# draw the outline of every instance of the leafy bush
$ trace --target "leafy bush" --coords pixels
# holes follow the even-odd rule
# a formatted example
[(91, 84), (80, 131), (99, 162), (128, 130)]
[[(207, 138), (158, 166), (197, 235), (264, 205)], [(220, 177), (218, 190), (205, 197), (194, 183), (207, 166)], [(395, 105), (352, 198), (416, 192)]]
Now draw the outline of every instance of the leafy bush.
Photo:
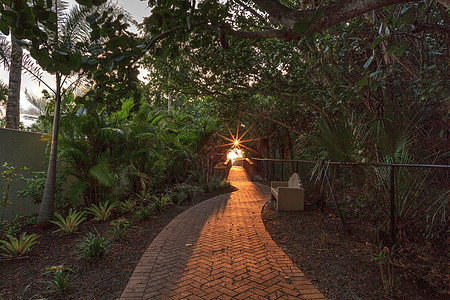
[(49, 221), (56, 225), (60, 227), (61, 228), (53, 232), (63, 231), (65, 233), (74, 233), (77, 229), (80, 224), (85, 220), (86, 220), (85, 212), (81, 211), (80, 212), (74, 211), (70, 209), (68, 214), (65, 218), (61, 216), (62, 215), (57, 212), (55, 213), (55, 217), (59, 220), (53, 221)]
[(126, 219), (125, 218), (121, 218), (110, 222), (110, 224), (112, 227), (112, 228), (111, 232), (114, 239), (121, 239), (125, 236), (129, 226), (130, 226), (130, 222)]
[(97, 231), (94, 235), (94, 233), (90, 232), (82, 238), (79, 243), (76, 247), (76, 252), (80, 258), (84, 258), (88, 260), (96, 260), (101, 258), (105, 256), (109, 250), (111, 244), (110, 241), (100, 235)]
[[(32, 172), (32, 177), (26, 177), (20, 174), (20, 178), (25, 184), (24, 189), (18, 192), (21, 197), (30, 197), (33, 201), (34, 204), (41, 204), (47, 175), (45, 171), (38, 171), (36, 172)], [(65, 199), (62, 195), (63, 189), (63, 185), (66, 180), (66, 175), (58, 173), (56, 180), (55, 203), (56, 207), (62, 207), (66, 205), (69, 199)]]
[(138, 204), (143, 205), (149, 202), (151, 198), (151, 192), (149, 191), (140, 191), (140, 192), (135, 194), (134, 197), (135, 200)]
[(9, 199), (9, 197), (10, 187), (13, 180), (13, 175), (15, 168), (7, 163), (6, 161), (2, 166), (4, 170), (0, 172), (1, 178), (3, 178), (5, 183), (1, 182), (1, 186), (4, 186), (4, 188), (0, 198), (0, 206), (2, 207), (2, 211), (0, 220), (0, 224), (3, 223), (4, 217), (5, 212), (7, 204), (10, 204)]
[(171, 190), (171, 199), (172, 197), (174, 203), (178, 205), (184, 202), (185, 201), (193, 201), (196, 196), (204, 192), (204, 190), (200, 187), (192, 185), (187, 184), (183, 184), (177, 186)]
[(69, 266), (63, 265), (56, 266), (46, 267), (43, 275), (48, 277), (47, 283), (49, 284), (50, 290), (54, 291), (58, 293), (67, 295), (71, 288), (72, 280), (72, 276), (73, 270)]
[(0, 253), (0, 255), (10, 257), (15, 257), (22, 256), (29, 252), (32, 246), (37, 243), (38, 235), (35, 234), (27, 235), (24, 231), (18, 239), (8, 234), (9, 241), (0, 240), (0, 249), (4, 251), (4, 253)]
[(137, 204), (135, 200), (131, 198), (128, 199), (122, 202), (120, 202), (119, 206), (119, 210), (122, 212), (132, 212)]
[(116, 207), (116, 203), (111, 203), (110, 205), (109, 201), (105, 201), (107, 202), (100, 203), (98, 206), (94, 204), (87, 208), (86, 209), (90, 214), (94, 215), (93, 221), (103, 221), (108, 219), (111, 214), (113, 209)]
[(150, 205), (151, 209), (155, 211), (157, 211), (157, 210), (161, 212), (164, 207), (169, 205), (173, 204), (171, 201), (171, 195), (169, 194), (163, 194), (165, 195), (157, 196), (152, 196), (152, 201)]
[(23, 227), (27, 225), (32, 225), (36, 223), (37, 217), (33, 216), (16, 216), (13, 220), (9, 221), (6, 221), (0, 224), (0, 239), (4, 239), (8, 235), (14, 235), (22, 230)]
[(188, 199), (188, 195), (183, 191), (178, 191), (180, 192), (174, 192), (172, 195), (172, 201), (178, 205), (182, 204), (182, 203)]
[(149, 219), (152, 215), (153, 213), (153, 209), (149, 206), (143, 206), (136, 210), (136, 211), (133, 216), (135, 220), (140, 221)]
[(231, 187), (231, 185), (229, 181), (225, 179), (220, 178), (212, 177), (209, 183), (206, 183), (204, 186), (205, 190), (210, 193), (218, 190), (225, 189)]

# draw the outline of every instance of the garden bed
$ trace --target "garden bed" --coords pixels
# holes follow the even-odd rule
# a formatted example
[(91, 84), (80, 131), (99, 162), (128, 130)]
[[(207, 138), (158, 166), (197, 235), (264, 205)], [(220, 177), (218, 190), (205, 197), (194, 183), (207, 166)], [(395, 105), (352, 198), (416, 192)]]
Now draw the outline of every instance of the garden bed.
[(387, 295), (383, 287), (379, 263), (373, 259), (381, 251), (366, 241), (357, 241), (353, 236), (346, 234), (339, 220), (335, 215), (328, 213), (324, 214), (319, 211), (310, 208), (303, 212), (276, 212), (273, 203), (268, 202), (262, 212), (262, 217), (267, 230), (275, 241), (298, 267), (327, 298), (334, 299), (446, 299), (445, 295), (439, 295), (423, 281), (398, 266), (394, 266), (394, 288), (391, 296)]
[[(34, 299), (44, 297), (48, 299), (117, 299), (124, 289), (134, 269), (146, 248), (166, 225), (180, 213), (197, 203), (223, 193), (232, 192), (233, 188), (197, 196), (194, 202), (184, 206), (168, 206), (161, 212), (155, 212), (149, 219), (140, 221), (133, 221), (124, 239), (114, 241), (110, 250), (104, 258), (91, 262), (84, 259), (79, 259), (75, 253), (75, 246), (82, 237), (89, 232), (97, 231), (103, 236), (108, 236), (110, 229), (110, 220), (117, 219), (118, 215), (113, 216), (109, 221), (102, 221), (98, 222), (86, 221), (81, 224), (76, 234), (64, 235), (58, 233), (52, 234), (56, 227), (46, 230), (39, 230), (33, 225), (28, 225), (23, 230), (29, 234), (34, 233), (39, 234), (38, 244), (34, 245), (26, 257), (8, 260), (0, 257), (0, 272), (2, 279), (0, 283), (0, 299)], [(43, 273), (46, 267), (64, 265), (71, 267), (73, 271), (72, 287), (68, 295), (59, 295), (51, 291)], [(128, 219), (132, 219), (132, 215), (124, 215)]]

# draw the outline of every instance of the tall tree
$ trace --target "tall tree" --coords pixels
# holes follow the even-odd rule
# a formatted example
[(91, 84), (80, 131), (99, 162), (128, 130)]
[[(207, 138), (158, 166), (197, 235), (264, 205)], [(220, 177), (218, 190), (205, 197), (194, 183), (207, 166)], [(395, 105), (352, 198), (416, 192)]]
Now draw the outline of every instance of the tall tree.
[(22, 46), (19, 45), (16, 38), (11, 34), (11, 61), (9, 71), (9, 83), (8, 100), (6, 108), (6, 128), (15, 129), (19, 129), (20, 121), (20, 95), (21, 89), (22, 67), (22, 59), (23, 51)]
[[(121, 53), (114, 53), (123, 58), (111, 57), (105, 53), (113, 48), (101, 47), (100, 42), (106, 43), (114, 37), (121, 38), (117, 31), (121, 24), (120, 19), (127, 19), (122, 10), (114, 5), (110, 6), (106, 5), (98, 8), (93, 8), (78, 6), (67, 12), (67, 3), (59, 0), (53, 3), (52, 10), (56, 17), (56, 26), (50, 29), (47, 33), (53, 48), (52, 61), (44, 58), (41, 62), (56, 75), (56, 89), (51, 89), (55, 96), (55, 105), (50, 154), (46, 182), (44, 192), (37, 223), (40, 226), (49, 226), (49, 221), (53, 218), (55, 193), (58, 141), (60, 122), (61, 100), (64, 94), (63, 85), (75, 73), (82, 77), (81, 67), (85, 71), (96, 68), (99, 63), (99, 56), (103, 57), (109, 67), (109, 71), (114, 72), (114, 63), (127, 62)], [(40, 57), (42, 49), (34, 47), (30, 50), (33, 56)], [(99, 18), (103, 21), (105, 28), (100, 28), (97, 24)], [(116, 40), (115, 46), (122, 50), (127, 47), (121, 47)], [(91, 53), (93, 57), (84, 56), (80, 53)], [(134, 45), (130, 41), (126, 40), (127, 46)], [(107, 29), (107, 26), (113, 27)], [(74, 81), (71, 86), (77, 82)]]

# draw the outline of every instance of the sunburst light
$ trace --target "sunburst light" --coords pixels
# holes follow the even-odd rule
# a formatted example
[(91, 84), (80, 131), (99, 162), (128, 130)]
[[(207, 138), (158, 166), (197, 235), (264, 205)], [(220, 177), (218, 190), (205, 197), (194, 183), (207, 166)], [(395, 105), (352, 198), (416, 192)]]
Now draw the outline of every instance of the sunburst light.
[(248, 150), (255, 153), (260, 154), (255, 150), (243, 144), (253, 141), (261, 139), (259, 138), (243, 140), (247, 133), (253, 128), (254, 124), (247, 129), (245, 131), (240, 137), (239, 134), (239, 126), (246, 127), (238, 121), (236, 132), (234, 135), (226, 124), (226, 126), (229, 133), (231, 137), (227, 137), (219, 134), (222, 138), (230, 142), (216, 147), (230, 147), (227, 153), (227, 158), (233, 160), (233, 161), (239, 158), (243, 158), (244, 154), (244, 149)]

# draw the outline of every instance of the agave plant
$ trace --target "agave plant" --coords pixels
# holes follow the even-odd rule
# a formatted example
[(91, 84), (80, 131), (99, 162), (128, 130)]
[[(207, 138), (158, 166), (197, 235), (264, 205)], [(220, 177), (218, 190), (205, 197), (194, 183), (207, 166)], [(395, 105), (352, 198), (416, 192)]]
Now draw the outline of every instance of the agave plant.
[(76, 232), (77, 229), (80, 224), (85, 220), (86, 220), (85, 212), (82, 211), (78, 212), (71, 209), (70, 208), (68, 215), (64, 218), (61, 214), (57, 213), (55, 213), (56, 221), (49, 221), (56, 225), (60, 227), (58, 230), (54, 231), (54, 233), (59, 231), (63, 231), (65, 233), (72, 233)]
[(38, 235), (34, 234), (28, 235), (24, 231), (18, 239), (10, 235), (7, 236), (9, 241), (0, 240), (0, 249), (4, 251), (4, 253), (0, 253), (0, 255), (10, 257), (15, 257), (22, 256), (29, 252), (32, 246), (37, 243)]

